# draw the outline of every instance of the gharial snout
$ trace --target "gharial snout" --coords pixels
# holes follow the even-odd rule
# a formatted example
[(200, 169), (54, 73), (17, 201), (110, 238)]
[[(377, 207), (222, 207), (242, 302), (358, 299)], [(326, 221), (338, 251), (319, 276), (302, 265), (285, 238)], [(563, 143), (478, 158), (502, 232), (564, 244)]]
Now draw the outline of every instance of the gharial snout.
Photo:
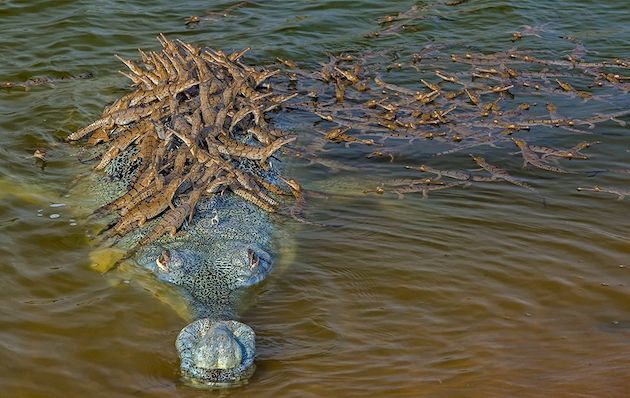
[(213, 387), (227, 387), (239, 384), (249, 378), (254, 373), (255, 333), (249, 326), (233, 320), (225, 321), (213, 321), (208, 318), (204, 318), (193, 322), (182, 329), (176, 340), (176, 345), (181, 361), (180, 367), (183, 378), (192, 384)]

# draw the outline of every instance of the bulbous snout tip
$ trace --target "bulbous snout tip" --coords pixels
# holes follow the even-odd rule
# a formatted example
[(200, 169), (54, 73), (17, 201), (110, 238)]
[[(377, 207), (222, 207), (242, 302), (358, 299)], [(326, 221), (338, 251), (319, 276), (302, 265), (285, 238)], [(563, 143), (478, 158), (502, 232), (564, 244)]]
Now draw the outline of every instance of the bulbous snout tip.
[(204, 318), (193, 322), (182, 329), (176, 341), (176, 346), (181, 360), (180, 368), (184, 381), (192, 386), (200, 388), (228, 388), (244, 384), (254, 372), (255, 338), (255, 333), (249, 326), (233, 320), (225, 321), (213, 321), (208, 318)]

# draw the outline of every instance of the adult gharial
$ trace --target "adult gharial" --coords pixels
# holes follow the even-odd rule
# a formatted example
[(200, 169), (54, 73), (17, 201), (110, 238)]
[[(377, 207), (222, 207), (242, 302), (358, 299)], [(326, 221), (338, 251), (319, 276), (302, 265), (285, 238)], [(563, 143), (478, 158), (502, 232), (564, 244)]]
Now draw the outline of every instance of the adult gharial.
[(280, 106), (293, 96), (275, 94), (270, 86), (261, 84), (277, 71), (249, 67), (240, 60), (245, 51), (228, 54), (160, 36), (162, 52), (140, 52), (143, 66), (119, 57), (130, 69), (125, 73), (137, 88), (108, 106), (99, 119), (69, 135), (68, 141), (86, 140), (83, 150), (99, 159), (89, 181), (91, 195), (97, 197), (100, 205), (93, 215), (109, 217), (110, 223), (95, 237), (102, 245), (115, 245), (126, 250), (126, 256), (152, 272), (160, 280), (175, 286), (189, 301), (193, 322), (183, 329), (176, 340), (183, 377), (192, 383), (215, 387), (233, 385), (247, 379), (254, 371), (255, 333), (249, 326), (234, 320), (237, 303), (243, 289), (262, 281), (272, 268), (271, 246), (272, 226), (270, 214), (280, 211), (287, 198), (297, 197), (297, 182), (280, 176), (274, 154), (295, 138), (272, 126), (265, 118), (266, 113)]

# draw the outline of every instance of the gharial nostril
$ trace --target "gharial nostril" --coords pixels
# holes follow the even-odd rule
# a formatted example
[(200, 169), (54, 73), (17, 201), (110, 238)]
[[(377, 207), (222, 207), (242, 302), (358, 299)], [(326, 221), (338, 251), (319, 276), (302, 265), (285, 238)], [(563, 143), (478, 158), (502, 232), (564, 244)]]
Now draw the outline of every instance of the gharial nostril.
[(168, 265), (170, 261), (170, 251), (168, 250), (164, 250), (156, 260), (156, 263), (158, 267), (161, 271), (167, 272), (168, 270)]

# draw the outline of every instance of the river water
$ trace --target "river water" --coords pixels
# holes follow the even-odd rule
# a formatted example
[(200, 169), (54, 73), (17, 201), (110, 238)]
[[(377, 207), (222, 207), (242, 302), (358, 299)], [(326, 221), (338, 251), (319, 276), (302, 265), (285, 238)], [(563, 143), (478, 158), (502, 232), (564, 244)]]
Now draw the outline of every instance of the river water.
[[(88, 172), (62, 138), (96, 117), (105, 105), (125, 92), (126, 83), (114, 54), (135, 58), (137, 48), (156, 48), (158, 32), (223, 49), (253, 48), (246, 61), (266, 64), (278, 56), (315, 68), (333, 51), (413, 51), (431, 42), (490, 52), (512, 47), (512, 33), (537, 26), (539, 36), (524, 37), (530, 49), (563, 50), (559, 34), (578, 38), (594, 59), (630, 58), (630, 15), (625, 1), (471, 1), (452, 7), (426, 2), (423, 17), (374, 37), (378, 18), (410, 9), (414, 1), (255, 1), (187, 27), (185, 18), (229, 7), (231, 2), (118, 1), (4, 1), (0, 7), (0, 81), (22, 82), (41, 75), (59, 78), (91, 73), (93, 78), (60, 80), (52, 86), (0, 89), (0, 397), (191, 397), (210, 396), (303, 397), (314, 396), (505, 397), (626, 397), (630, 392), (630, 197), (618, 202), (613, 195), (577, 192), (576, 186), (604, 185), (630, 189), (629, 174), (587, 172), (591, 170), (630, 169), (630, 136), (628, 127), (611, 121), (598, 124), (588, 139), (602, 141), (588, 150), (589, 161), (564, 161), (575, 174), (563, 175), (521, 168), (519, 157), (503, 154), (513, 173), (525, 176), (547, 200), (543, 203), (524, 189), (508, 184), (479, 185), (436, 193), (424, 200), (418, 195), (363, 195), (363, 190), (374, 186), (374, 179), (398, 176), (402, 165), (432, 160), (423, 150), (405, 160), (366, 162), (361, 155), (345, 159), (358, 170), (336, 171), (295, 161), (289, 168), (305, 187), (329, 193), (309, 201), (306, 216), (343, 227), (304, 226), (294, 233), (295, 244), (279, 248), (278, 266), (240, 317), (257, 332), (257, 371), (248, 384), (232, 391), (198, 391), (180, 383), (174, 339), (185, 323), (175, 310), (135, 279), (102, 274), (90, 268), (90, 246), (78, 212), (66, 195), (78, 175)], [(288, 118), (283, 127), (306, 135), (313, 132), (312, 122)], [(442, 168), (466, 168), (467, 154), (439, 159)], [(630, 107), (628, 95), (591, 113)], [(43, 169), (31, 155), (36, 148), (46, 149), (48, 162)], [(576, 143), (569, 133), (553, 143)], [(483, 155), (497, 149), (481, 147), (474, 150)]]

